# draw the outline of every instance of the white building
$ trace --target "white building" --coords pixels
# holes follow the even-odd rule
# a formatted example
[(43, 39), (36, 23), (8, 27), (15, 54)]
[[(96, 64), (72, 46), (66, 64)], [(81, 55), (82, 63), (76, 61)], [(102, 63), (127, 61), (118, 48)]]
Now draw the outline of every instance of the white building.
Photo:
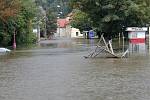
[(71, 28), (71, 33), (70, 31), (71, 35), (71, 38), (76, 38), (83, 37), (83, 34), (81, 34), (80, 30), (76, 28)]

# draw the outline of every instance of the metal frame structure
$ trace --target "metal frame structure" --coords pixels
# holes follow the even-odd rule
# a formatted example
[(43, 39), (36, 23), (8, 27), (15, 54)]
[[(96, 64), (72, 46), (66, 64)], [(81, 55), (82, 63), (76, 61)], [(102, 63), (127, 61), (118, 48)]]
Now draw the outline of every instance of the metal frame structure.
[(111, 41), (110, 39), (107, 43), (104, 37), (103, 38), (103, 34), (102, 34), (100, 39), (96, 46), (96, 48), (87, 56), (83, 56), (86, 58), (94, 58), (101, 54), (105, 54), (103, 53), (107, 54), (106, 53), (110, 55), (107, 57), (116, 58), (122, 58), (126, 57), (127, 53), (128, 55), (129, 50), (127, 49), (124, 53), (124, 49), (122, 53), (114, 53), (114, 52)]

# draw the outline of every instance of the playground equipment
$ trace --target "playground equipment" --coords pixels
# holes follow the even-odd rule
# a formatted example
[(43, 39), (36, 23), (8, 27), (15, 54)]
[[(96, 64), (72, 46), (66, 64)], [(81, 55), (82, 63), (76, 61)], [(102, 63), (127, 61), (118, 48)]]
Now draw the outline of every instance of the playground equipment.
[[(115, 53), (113, 47), (112, 46), (112, 42), (111, 41), (113, 40), (110, 40), (107, 42), (104, 37), (103, 34), (102, 34), (100, 39), (96, 46), (96, 48), (87, 56), (83, 56), (86, 58), (94, 58), (99, 56), (100, 55), (104, 55), (105, 53), (105, 57), (118, 58), (122, 58), (126, 57), (127, 53), (128, 55), (129, 50), (127, 48), (124, 52), (124, 47), (123, 47), (123, 51), (120, 53), (121, 52)], [(120, 36), (119, 38), (119, 44), (120, 42)], [(124, 45), (124, 40), (123, 41), (123, 45)], [(124, 35), (123, 38), (124, 39)]]

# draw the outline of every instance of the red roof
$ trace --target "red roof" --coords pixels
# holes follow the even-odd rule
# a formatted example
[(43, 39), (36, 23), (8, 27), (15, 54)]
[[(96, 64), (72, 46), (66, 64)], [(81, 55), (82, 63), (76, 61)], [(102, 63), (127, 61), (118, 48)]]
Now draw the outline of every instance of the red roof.
[(69, 22), (65, 19), (58, 19), (57, 21), (58, 27), (65, 28), (68, 23)]

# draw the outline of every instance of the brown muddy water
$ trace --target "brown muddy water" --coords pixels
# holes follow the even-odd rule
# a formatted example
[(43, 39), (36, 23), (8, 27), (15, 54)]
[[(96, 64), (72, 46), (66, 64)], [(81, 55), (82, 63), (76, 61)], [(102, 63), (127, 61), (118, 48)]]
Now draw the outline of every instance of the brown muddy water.
[(72, 40), (66, 39), (68, 40), (52, 40), (42, 41), (38, 46), (31, 48), (21, 48), (8, 54), (2, 55), (0, 57), (0, 100), (150, 100), (150, 60), (148, 46), (144, 44), (136, 45), (131, 44), (127, 47), (130, 47), (130, 54), (128, 58), (119, 59), (113, 58), (102, 58), (86, 59), (82, 56), (86, 56), (90, 50), (91, 47), (95, 46), (97, 40), (79, 40), (81, 39)]

